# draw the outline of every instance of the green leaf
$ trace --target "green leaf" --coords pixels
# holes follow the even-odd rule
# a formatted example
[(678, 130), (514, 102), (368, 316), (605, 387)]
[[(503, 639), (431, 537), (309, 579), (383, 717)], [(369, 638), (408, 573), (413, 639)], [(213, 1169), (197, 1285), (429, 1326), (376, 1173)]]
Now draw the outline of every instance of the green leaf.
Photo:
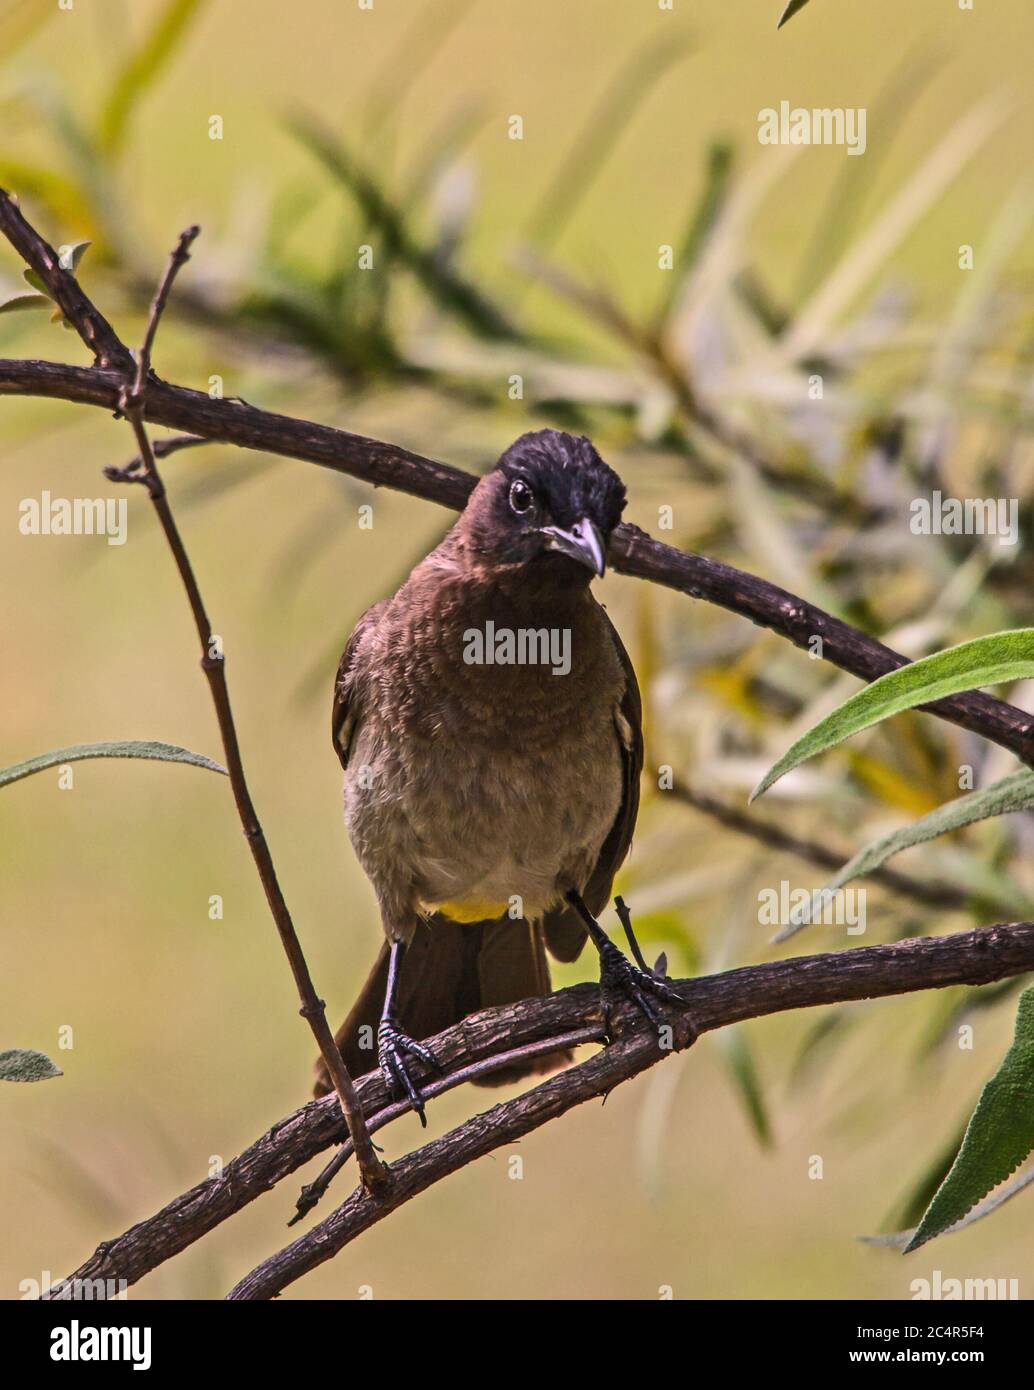
[(177, 746), (153, 741), (116, 741), (73, 746), (44, 753), (21, 763), (0, 770), (0, 788), (40, 771), (74, 761), (97, 758), (135, 758), (184, 763), (225, 774), (224, 768), (205, 756)]
[(51, 302), (45, 295), (33, 293), (19, 293), (0, 303), (0, 313), (6, 313), (29, 309), (34, 309), (48, 307)]
[[(1029, 1166), (989, 1197), (972, 1208), (963, 1219), (951, 1227), (945, 1234), (954, 1234), (983, 1219), (1029, 1186), (1034, 1182), (1034, 1164)], [(872, 1245), (893, 1246), (903, 1251), (914, 1234), (914, 1230), (905, 1230), (892, 1233), (861, 1238), (864, 1243)]]
[(72, 244), (62, 249), (60, 260), (62, 268), (69, 271), (74, 275), (86, 251), (92, 243), (87, 239)]
[(906, 1249), (907, 1254), (962, 1220), (980, 1201), (1015, 1172), (1034, 1150), (1034, 1105), (1030, 1102), (1034, 1087), (1034, 986), (1024, 991), (1019, 1000), (1014, 1039), (996, 1074), (986, 1084), (971, 1118), (956, 1160), (932, 1199)]
[(1034, 676), (1034, 629), (1028, 628), (988, 635), (944, 650), (891, 671), (863, 688), (806, 733), (771, 767), (750, 796), (752, 802), (791, 769), (894, 714), (968, 690)]
[(25, 1083), (42, 1081), (64, 1074), (45, 1054), (29, 1049), (11, 1049), (0, 1052), (0, 1080)]
[[(894, 855), (906, 849), (982, 820), (1029, 808), (1034, 804), (1034, 771), (1024, 768), (1001, 779), (987, 788), (969, 793), (939, 807), (911, 824), (880, 837), (862, 849), (839, 870), (819, 892), (824, 893), (836, 890), (853, 879), (873, 872)], [(772, 940), (779, 942), (789, 938), (808, 924), (807, 908), (792, 910), (787, 923)]]
[(809, 0), (789, 0), (778, 21), (777, 25), (777, 29), (781, 28), (786, 22), (802, 9), (803, 9)]
[(203, 0), (169, 0), (143, 43), (131, 56), (116, 76), (100, 118), (98, 139), (103, 150), (114, 151), (123, 143), (129, 120), (138, 101), (152, 84), (163, 66), (172, 58), (190, 23)]
[(681, 241), (675, 264), (678, 271), (685, 272), (696, 264), (705, 245), (718, 220), (728, 195), (733, 167), (733, 145), (725, 141), (711, 143), (708, 153), (704, 188)]
[(772, 1146), (773, 1138), (760, 1078), (748, 1039), (741, 1026), (732, 1026), (720, 1034), (720, 1045), (728, 1071), (735, 1084), (759, 1144), (766, 1149)]
[(27, 284), (40, 294), (47, 298), (51, 298), (49, 289), (40, 275), (34, 270), (30, 268), (23, 269), (23, 277)]

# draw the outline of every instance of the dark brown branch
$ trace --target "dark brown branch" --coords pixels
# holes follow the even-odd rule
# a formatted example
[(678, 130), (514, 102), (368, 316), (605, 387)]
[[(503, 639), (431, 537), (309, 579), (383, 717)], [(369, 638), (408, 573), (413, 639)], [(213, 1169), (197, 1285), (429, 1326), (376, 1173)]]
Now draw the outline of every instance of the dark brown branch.
[[(333, 1082), (364, 1182), (372, 1189), (387, 1182), (387, 1171), (376, 1153), (352, 1082), (326, 1019), (324, 1002), (317, 994), (279, 882), (267, 842), (252, 801), (243, 766), (225, 673), (225, 660), (221, 647), (213, 639), (213, 631), (194, 572), (168, 500), (144, 421), (144, 411), (149, 390), (151, 354), (157, 329), (177, 272), (189, 258), (190, 249), (200, 229), (194, 225), (181, 235), (156, 293), (132, 381), (120, 393), (119, 408), (133, 429), (142, 463), (141, 479), (147, 488), (185, 590), (201, 646), (201, 665), (207, 678), (220, 729), (226, 762), (238, 814), (295, 980), (301, 1004), (300, 1012), (309, 1024)], [(136, 481), (135, 475), (126, 474), (127, 480)]]
[[(849, 852), (839, 853), (820, 843), (792, 834), (770, 820), (732, 807), (718, 799), (682, 783), (676, 783), (668, 790), (675, 799), (707, 815), (724, 826), (773, 849), (784, 850), (825, 869), (838, 871), (851, 856)], [(926, 882), (882, 866), (866, 876), (901, 895), (934, 907), (966, 908), (971, 896), (953, 885)]]
[[(766, 963), (681, 983), (677, 987), (700, 1032), (782, 1011), (960, 984), (978, 985), (1034, 970), (1034, 922), (989, 927), (942, 938), (925, 938)], [(340, 1114), (331, 1097), (309, 1103), (281, 1121), (226, 1165), (220, 1176), (206, 1179), (115, 1239), (105, 1242), (70, 1278), (123, 1280), (130, 1284), (186, 1248), (344, 1136)], [(593, 985), (578, 985), (548, 996), (474, 1014), (433, 1040), (433, 1049), (442, 1064), (442, 1085), (463, 1069), (532, 1043), (549, 1042), (548, 1050), (577, 1029), (601, 1030), (600, 995)], [(379, 1070), (358, 1079), (357, 1088), (365, 1114), (376, 1116), (394, 1103)], [(638, 1016), (626, 1008), (616, 1015), (626, 1026)]]
[(274, 1299), (288, 1285), (335, 1255), (346, 1245), (409, 1200), (468, 1163), (522, 1137), (578, 1105), (607, 1093), (662, 1059), (655, 1036), (640, 1031), (613, 1044), (582, 1065), (565, 1070), (512, 1101), (499, 1104), (392, 1164), (392, 1184), (382, 1199), (372, 1203), (350, 1198), (326, 1219), (250, 1272), (227, 1296), (230, 1301)]
[(132, 357), (109, 323), (81, 290), (73, 272), (63, 268), (56, 252), (23, 217), (15, 200), (0, 188), (0, 230), (45, 284), (50, 294), (101, 367), (120, 367), (124, 370), (132, 370)]
[[(206, 439), (311, 462), (379, 486), (387, 486), (455, 510), (461, 509), (478, 479), (463, 471), (434, 461), (394, 445), (324, 425), (265, 411), (237, 398), (212, 398), (207, 394), (155, 380), (150, 382), (144, 418), (151, 423), (202, 436)], [(51, 397), (116, 412), (124, 376), (116, 372), (41, 361), (0, 359), (0, 393)]]
[[(206, 394), (156, 381), (149, 385), (145, 414), (148, 421), (222, 442), (311, 462), (379, 486), (386, 486), (453, 509), (461, 509), (477, 480), (472, 475), (395, 446), (323, 425), (268, 412), (241, 401), (212, 399)], [(636, 527), (624, 523), (612, 538), (609, 558), (616, 571), (654, 582), (734, 612), (808, 650), (814, 638), (822, 638), (821, 657), (864, 680), (872, 680), (907, 663), (907, 658), (796, 595), (727, 564), (663, 544)], [(46, 396), (116, 410), (122, 378), (113, 373), (46, 362), (0, 360), (0, 393)], [(978, 691), (935, 702), (927, 710), (1009, 749), (1034, 767), (1034, 718), (1026, 712)]]
[[(504, 1102), (402, 1158), (392, 1166), (392, 1185), (385, 1194), (372, 1196), (358, 1189), (331, 1215), (245, 1276), (227, 1296), (232, 1300), (268, 1299), (331, 1257), (396, 1208), (475, 1159), (515, 1141), (580, 1104), (603, 1095), (666, 1057), (654, 1032), (638, 1019), (616, 1042), (586, 1062), (566, 1070), (512, 1100)], [(673, 1042), (676, 1051), (700, 1031), (786, 1009), (896, 994), (937, 985), (984, 982), (1034, 965), (1034, 923), (968, 933), (964, 936), (915, 940), (781, 962), (776, 965), (739, 970), (679, 985), (687, 1019), (692, 1019), (693, 1030)]]

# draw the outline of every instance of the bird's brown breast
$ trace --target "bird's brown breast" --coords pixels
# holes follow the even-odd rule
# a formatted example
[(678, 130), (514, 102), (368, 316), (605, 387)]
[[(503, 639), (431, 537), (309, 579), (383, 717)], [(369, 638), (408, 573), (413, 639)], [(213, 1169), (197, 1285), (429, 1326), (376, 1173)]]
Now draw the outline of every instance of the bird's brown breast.
[[(346, 816), (355, 847), (381, 898), (387, 885), (407, 880), (410, 904), (520, 898), (528, 916), (537, 915), (556, 900), (565, 879), (579, 883), (590, 873), (620, 805), (622, 790), (620, 745), (614, 717), (625, 679), (602, 611), (586, 589), (552, 596), (512, 592), (436, 565), (432, 555), (386, 606), (364, 643), (365, 680), (346, 782)], [(508, 654), (548, 659), (506, 660)], [(538, 634), (519, 645), (521, 632)]]

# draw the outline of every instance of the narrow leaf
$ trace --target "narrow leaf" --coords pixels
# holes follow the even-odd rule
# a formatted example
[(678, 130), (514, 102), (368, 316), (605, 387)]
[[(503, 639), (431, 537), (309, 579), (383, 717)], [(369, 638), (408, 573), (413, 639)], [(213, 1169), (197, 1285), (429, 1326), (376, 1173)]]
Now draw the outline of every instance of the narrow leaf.
[(99, 123), (99, 143), (106, 151), (115, 151), (123, 142), (130, 118), (138, 101), (152, 84), (165, 64), (170, 61), (183, 38), (190, 23), (203, 0), (168, 0), (142, 45), (133, 53), (114, 79)]
[(708, 152), (704, 189), (695, 207), (681, 242), (676, 264), (677, 270), (686, 270), (696, 264), (703, 247), (714, 228), (727, 198), (733, 167), (733, 145), (725, 140), (712, 143)]
[(30, 309), (47, 308), (51, 302), (45, 295), (33, 293), (20, 293), (0, 303), (0, 313), (7, 313)]
[(41, 1081), (62, 1075), (62, 1071), (45, 1054), (29, 1049), (12, 1049), (0, 1052), (0, 1080), (24, 1083)]
[(944, 650), (891, 671), (863, 688), (797, 740), (766, 774), (750, 796), (752, 802), (789, 771), (805, 761), (842, 743), (849, 737), (897, 713), (965, 691), (1034, 676), (1034, 629), (1028, 628), (992, 634)]
[(649, 39), (628, 54), (625, 61), (601, 98), (592, 108), (541, 197), (529, 222), (528, 238), (543, 252), (553, 246), (575, 210), (611, 156), (622, 132), (627, 131), (637, 109), (644, 100), (656, 91), (661, 78), (671, 65), (681, 60), (690, 49), (688, 36), (666, 32), (662, 36)]
[(721, 1046), (727, 1068), (739, 1094), (759, 1144), (766, 1149), (772, 1146), (773, 1138), (760, 1078), (747, 1036), (741, 1027), (735, 1026), (725, 1030), (721, 1036)]
[(836, 1049), (843, 1041), (857, 1017), (845, 1008), (830, 1008), (825, 1011), (804, 1037), (792, 1065), (788, 1081), (790, 1088), (797, 1088), (804, 1084), (833, 1054)]
[[(899, 852), (982, 820), (1029, 808), (1034, 804), (1034, 771), (1024, 768), (1001, 779), (987, 788), (969, 793), (943, 805), (912, 823), (876, 839), (857, 853), (819, 891), (823, 894), (838, 889), (855, 878), (870, 874)], [(787, 924), (773, 939), (777, 941), (787, 940), (809, 922), (807, 907), (791, 911)]]
[(966, 1131), (962, 1146), (945, 1180), (935, 1194), (906, 1249), (907, 1254), (962, 1220), (980, 1201), (1015, 1172), (1034, 1150), (1034, 1106), (1030, 1103), (1034, 1085), (1034, 986), (1024, 991), (1019, 1000), (1014, 1039), (1002, 1063), (981, 1094)]
[(777, 25), (777, 29), (782, 27), (809, 2), (807, 0), (789, 0), (778, 21)]
[(35, 291), (49, 299), (51, 296), (48, 288), (45, 282), (39, 274), (31, 268), (25, 268), (22, 273), (25, 281)]
[[(983, 1219), (1024, 1190), (1034, 1182), (1034, 1165), (1029, 1165), (992, 1195), (972, 1208), (963, 1219), (949, 1228), (944, 1234), (954, 1234)], [(893, 1233), (861, 1238), (862, 1242), (870, 1245), (891, 1246), (904, 1250), (914, 1234), (914, 1228)]]
[(116, 741), (73, 746), (48, 752), (9, 767), (0, 769), (0, 788), (35, 773), (74, 761), (97, 758), (136, 758), (188, 764), (225, 774), (224, 768), (205, 756), (177, 746), (153, 741)]

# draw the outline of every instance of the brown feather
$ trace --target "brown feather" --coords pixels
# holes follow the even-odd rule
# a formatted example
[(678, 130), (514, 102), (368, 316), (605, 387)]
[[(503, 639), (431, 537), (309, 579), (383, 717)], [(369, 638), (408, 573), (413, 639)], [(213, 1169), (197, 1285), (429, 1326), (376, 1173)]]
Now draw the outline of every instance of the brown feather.
[(382, 610), (387, 606), (388, 599), (381, 599), (365, 611), (358, 621), (347, 642), (341, 658), (335, 680), (334, 699), (332, 709), (332, 741), (342, 766), (346, 768), (354, 730), (355, 712), (352, 707), (351, 696), (355, 672), (354, 667), (356, 652), (363, 634), (378, 618)]
[[(596, 865), (582, 896), (591, 913), (598, 915), (608, 903), (614, 878), (630, 849), (638, 812), (643, 761), (642, 712), (641, 696), (633, 665), (617, 631), (607, 617), (607, 625), (626, 676), (626, 684), (619, 711), (627, 727), (623, 730), (615, 720), (615, 736), (621, 745), (623, 769), (623, 797), (616, 819), (603, 845)], [(546, 944), (554, 958), (563, 962), (575, 961), (585, 944), (587, 933), (581, 920), (572, 908), (557, 908), (546, 914), (543, 925)]]

